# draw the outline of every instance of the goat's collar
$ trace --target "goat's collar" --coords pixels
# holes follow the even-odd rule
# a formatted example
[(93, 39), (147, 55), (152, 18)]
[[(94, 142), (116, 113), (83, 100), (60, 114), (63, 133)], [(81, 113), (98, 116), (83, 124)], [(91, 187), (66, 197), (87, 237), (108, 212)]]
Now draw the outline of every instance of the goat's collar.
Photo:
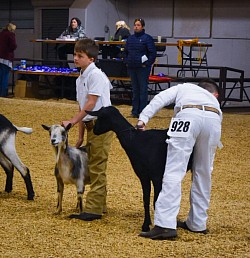
[(125, 132), (130, 131), (130, 132), (136, 130), (135, 128), (131, 126), (131, 127), (124, 129), (118, 132), (117, 131), (117, 135), (119, 135)]

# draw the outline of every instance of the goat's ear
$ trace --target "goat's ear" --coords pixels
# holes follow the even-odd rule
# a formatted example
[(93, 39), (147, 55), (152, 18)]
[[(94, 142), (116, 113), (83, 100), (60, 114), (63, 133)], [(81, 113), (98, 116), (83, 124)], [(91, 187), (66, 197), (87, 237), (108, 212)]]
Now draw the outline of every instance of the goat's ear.
[(46, 125), (41, 124), (43, 125), (42, 126), (45, 130), (49, 131), (51, 127)]

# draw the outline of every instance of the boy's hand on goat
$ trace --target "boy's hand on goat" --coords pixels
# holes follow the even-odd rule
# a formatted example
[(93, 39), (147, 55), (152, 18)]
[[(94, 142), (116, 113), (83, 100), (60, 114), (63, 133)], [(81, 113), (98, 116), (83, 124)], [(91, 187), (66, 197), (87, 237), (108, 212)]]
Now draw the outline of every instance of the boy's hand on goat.
[(70, 121), (62, 121), (61, 123), (61, 127), (62, 125), (65, 129), (68, 125), (69, 127), (69, 123), (70, 125), (69, 129), (73, 127), (75, 124)]
[(143, 131), (145, 130), (145, 125), (143, 121), (139, 120), (138, 119), (137, 125), (134, 127), (138, 130)]

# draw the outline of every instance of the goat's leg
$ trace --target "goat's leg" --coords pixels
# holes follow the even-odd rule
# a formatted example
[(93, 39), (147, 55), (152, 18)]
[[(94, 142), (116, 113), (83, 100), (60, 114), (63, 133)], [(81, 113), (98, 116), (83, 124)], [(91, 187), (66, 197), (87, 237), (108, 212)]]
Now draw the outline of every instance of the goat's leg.
[(57, 209), (55, 213), (55, 214), (59, 215), (62, 211), (62, 204), (63, 194), (64, 188), (64, 184), (62, 180), (59, 176), (56, 177), (57, 181), (57, 192), (58, 196), (57, 201)]
[(0, 152), (0, 164), (4, 170), (6, 174), (6, 178), (5, 191), (6, 192), (10, 193), (12, 191), (13, 187), (13, 181), (14, 167), (10, 161)]
[(151, 187), (151, 183), (149, 178), (143, 178), (145, 179), (140, 179), (142, 187), (143, 193), (144, 212), (144, 221), (142, 227), (142, 231), (145, 232), (149, 231), (150, 229), (149, 225), (150, 226), (152, 224), (150, 214), (150, 197)]
[(154, 180), (153, 178), (154, 193), (154, 202), (153, 200), (154, 208), (155, 210), (155, 204), (156, 202), (160, 192), (162, 188), (162, 179), (158, 180)]
[(82, 181), (78, 184), (77, 185), (77, 209), (79, 212), (80, 214), (83, 210), (83, 194), (85, 190), (85, 187), (82, 182), (84, 180), (80, 180)]
[(28, 195), (27, 199), (29, 200), (33, 200), (34, 198), (35, 193), (34, 192), (32, 183), (29, 170), (22, 162), (19, 157), (16, 151), (15, 146), (15, 134), (11, 134), (9, 137), (7, 142), (2, 147), (2, 152), (3, 154), (12, 164), (21, 174), (25, 182)]
[(33, 200), (34, 198), (35, 193), (34, 192), (32, 183), (29, 170), (30, 169), (26, 168), (27, 170), (26, 176), (24, 176), (22, 175), (23, 178), (25, 183), (28, 194), (28, 198), (26, 199), (30, 200)]
[(78, 192), (77, 195), (77, 208), (79, 211), (80, 214), (83, 210), (83, 200), (82, 202), (83, 198), (83, 193), (82, 192)]
[(5, 188), (5, 192), (10, 193), (12, 191), (13, 187), (13, 180), (14, 170), (14, 166), (11, 166), (11, 169), (5, 170), (4, 168), (6, 175), (6, 181)]

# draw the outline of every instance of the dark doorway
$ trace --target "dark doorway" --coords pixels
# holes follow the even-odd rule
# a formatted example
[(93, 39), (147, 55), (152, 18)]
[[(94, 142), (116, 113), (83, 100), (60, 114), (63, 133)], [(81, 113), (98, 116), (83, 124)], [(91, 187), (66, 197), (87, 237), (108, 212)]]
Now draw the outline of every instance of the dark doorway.
[[(42, 38), (45, 39), (55, 39), (59, 37), (60, 35), (66, 28), (69, 24), (69, 10), (67, 9), (43, 9), (42, 12)], [(57, 45), (53, 44), (43, 44), (42, 47), (42, 58), (45, 59), (52, 60), (50, 59), (55, 59), (57, 58), (56, 51)]]

